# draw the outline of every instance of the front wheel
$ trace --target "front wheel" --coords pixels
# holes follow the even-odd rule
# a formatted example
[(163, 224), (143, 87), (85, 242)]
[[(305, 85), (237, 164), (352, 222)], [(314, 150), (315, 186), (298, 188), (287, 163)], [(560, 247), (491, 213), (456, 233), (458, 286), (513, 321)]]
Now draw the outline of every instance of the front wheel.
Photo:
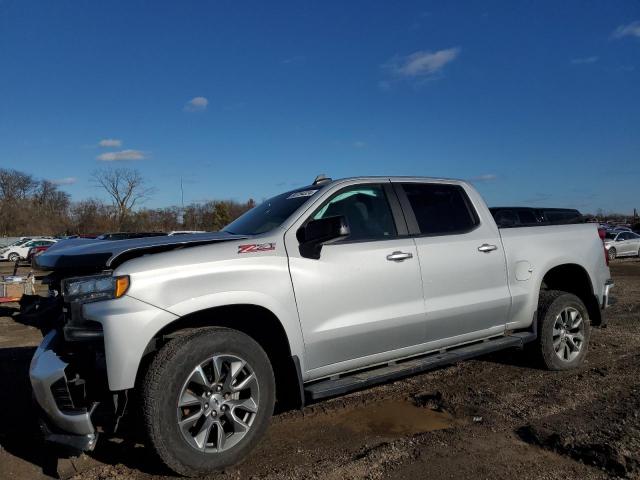
[(257, 444), (268, 426), (275, 402), (275, 381), (269, 358), (257, 342), (241, 332), (221, 327), (213, 327), (198, 330), (170, 341), (157, 354), (146, 373), (142, 388), (144, 420), (152, 445), (164, 463), (177, 473), (188, 476), (202, 476), (240, 462)]
[(541, 291), (538, 308), (538, 338), (536, 344), (537, 352), (545, 367), (551, 370), (564, 370), (576, 368), (582, 364), (587, 353), (590, 334), (590, 322), (587, 309), (582, 301), (575, 295), (561, 291)]
[(9, 261), (14, 263), (18, 261), (20, 257), (19, 254), (14, 252), (9, 255), (8, 258)]
[(617, 252), (615, 248), (614, 247), (610, 247), (608, 251), (608, 256), (609, 260), (615, 260), (617, 256)]

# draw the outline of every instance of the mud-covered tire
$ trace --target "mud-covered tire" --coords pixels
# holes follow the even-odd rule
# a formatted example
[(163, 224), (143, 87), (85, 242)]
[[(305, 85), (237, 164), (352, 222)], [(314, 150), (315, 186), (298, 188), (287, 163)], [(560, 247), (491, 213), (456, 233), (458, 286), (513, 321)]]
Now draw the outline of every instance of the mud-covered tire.
[[(179, 474), (187, 476), (203, 476), (241, 462), (256, 445), (264, 434), (269, 424), (275, 401), (275, 383), (273, 371), (268, 356), (258, 343), (245, 334), (235, 330), (219, 327), (201, 328), (172, 340), (162, 347), (150, 364), (142, 381), (141, 396), (144, 425), (148, 438), (161, 460), (172, 470)], [(215, 356), (232, 356), (246, 361), (255, 375), (259, 392), (259, 402), (249, 427), (238, 442), (227, 450), (206, 451), (209, 432), (205, 434), (202, 450), (189, 443), (179, 425), (179, 403), (189, 378), (202, 363)], [(219, 421), (225, 413), (219, 412)], [(233, 406), (225, 414), (231, 414)], [(210, 391), (202, 395), (211, 395)], [(207, 414), (200, 414), (204, 419)]]
[(608, 251), (608, 257), (610, 261), (613, 260), (615, 260), (617, 256), (617, 252), (615, 248), (616, 247), (610, 247)]
[[(544, 367), (550, 370), (565, 370), (577, 368), (583, 363), (588, 350), (590, 334), (590, 322), (587, 309), (583, 302), (576, 296), (567, 292), (551, 290), (552, 291), (541, 291), (538, 306), (537, 330), (538, 338), (533, 346), (536, 354)], [(559, 337), (561, 342), (571, 335), (571, 345), (575, 345), (577, 332), (582, 335), (582, 340), (578, 351), (572, 351), (568, 345), (566, 349), (562, 348), (559, 352)], [(574, 329), (555, 328), (562, 324), (563, 318), (568, 318), (570, 323), (575, 322), (581, 317), (580, 325)], [(570, 320), (575, 313), (575, 320)], [(570, 354), (565, 355), (568, 350)]]

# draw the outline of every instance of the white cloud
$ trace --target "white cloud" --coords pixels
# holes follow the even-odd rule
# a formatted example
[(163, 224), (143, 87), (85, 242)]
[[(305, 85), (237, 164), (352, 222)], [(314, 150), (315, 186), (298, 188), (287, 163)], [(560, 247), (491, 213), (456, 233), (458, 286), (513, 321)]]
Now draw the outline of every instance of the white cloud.
[(598, 56), (589, 56), (591, 57), (579, 58), (571, 59), (571, 64), (577, 65), (586, 64), (591, 64), (596, 62), (600, 59), (599, 58)]
[(207, 98), (200, 96), (193, 98), (186, 103), (183, 110), (190, 112), (205, 111), (209, 103)]
[(107, 162), (117, 161), (140, 160), (147, 158), (146, 153), (138, 150), (123, 150), (121, 151), (104, 153), (98, 156), (96, 160)]
[(304, 55), (298, 55), (296, 56), (290, 57), (282, 60), (281, 63), (284, 64), (297, 64), (305, 62), (306, 58)]
[(478, 176), (470, 178), (469, 181), (478, 183), (481, 182), (488, 182), (496, 180), (499, 177), (495, 174), (483, 174)]
[(622, 25), (618, 27), (612, 34), (612, 38), (622, 38), (627, 36), (636, 37), (640, 38), (640, 21), (634, 21), (627, 25)]
[(71, 185), (76, 183), (78, 178), (74, 177), (63, 177), (65, 178), (55, 179), (49, 180), (52, 184), (60, 186), (67, 185)]
[(397, 56), (393, 58), (386, 64), (382, 66), (396, 76), (407, 78), (427, 78), (432, 77), (441, 72), (444, 66), (456, 59), (461, 50), (458, 46), (433, 52), (429, 51), (418, 51), (406, 56)]
[(118, 139), (115, 139), (110, 138), (106, 139), (101, 139), (98, 145), (101, 147), (119, 147), (122, 145), (122, 141)]

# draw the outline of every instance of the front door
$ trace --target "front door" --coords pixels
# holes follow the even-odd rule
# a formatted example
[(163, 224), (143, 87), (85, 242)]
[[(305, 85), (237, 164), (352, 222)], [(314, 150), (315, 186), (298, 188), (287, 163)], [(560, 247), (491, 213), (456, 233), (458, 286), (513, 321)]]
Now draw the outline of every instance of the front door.
[(338, 242), (324, 245), (319, 259), (303, 258), (293, 228), (285, 236), (292, 280), (306, 348), (305, 369), (310, 370), (418, 344), (424, 341), (425, 326), (424, 305), (417, 252), (412, 238), (398, 235), (398, 228), (406, 230), (406, 225), (397, 225), (403, 217), (394, 216), (388, 200), (397, 202), (394, 192), (381, 184), (357, 184), (338, 189), (309, 216), (308, 220), (340, 215), (345, 216), (351, 232), (349, 237)]

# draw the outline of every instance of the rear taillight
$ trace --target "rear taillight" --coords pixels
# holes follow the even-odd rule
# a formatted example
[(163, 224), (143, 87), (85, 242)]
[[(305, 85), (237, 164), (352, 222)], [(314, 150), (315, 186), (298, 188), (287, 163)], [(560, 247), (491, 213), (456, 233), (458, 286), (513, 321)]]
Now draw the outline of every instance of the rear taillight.
[(603, 244), (603, 248), (605, 260), (606, 265), (609, 266), (609, 258), (608, 253), (605, 246), (606, 231), (603, 229), (598, 228), (598, 234)]

